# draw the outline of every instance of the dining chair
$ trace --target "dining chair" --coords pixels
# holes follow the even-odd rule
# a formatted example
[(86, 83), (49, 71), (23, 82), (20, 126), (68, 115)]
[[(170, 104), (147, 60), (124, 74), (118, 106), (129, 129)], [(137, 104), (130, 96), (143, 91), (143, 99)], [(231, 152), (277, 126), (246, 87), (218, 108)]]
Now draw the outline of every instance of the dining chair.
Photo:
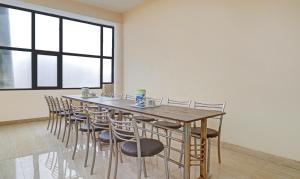
[(53, 119), (54, 112), (55, 112), (51, 103), (50, 102), (50, 96), (44, 95), (44, 97), (46, 101), (48, 109), (49, 115), (48, 120), (47, 129), (48, 131), (51, 123), (51, 122)]
[[(146, 127), (146, 123), (152, 122), (157, 120), (153, 117), (149, 117), (144, 115), (134, 115), (133, 117), (137, 122), (141, 122), (142, 123), (142, 127), (144, 128)], [(163, 101), (163, 97), (159, 98), (147, 97), (146, 100), (151, 100), (155, 101), (155, 105), (159, 106), (161, 105)], [(143, 131), (142, 136), (145, 137), (146, 133), (147, 132)], [(151, 129), (152, 131), (153, 125), (150, 126), (152, 127)]]
[[(162, 121), (164, 120), (160, 121), (154, 122), (154, 127), (156, 128), (157, 134), (159, 129), (160, 129), (164, 130), (165, 134), (170, 137), (167, 139), (166, 137), (166, 143), (168, 147), (168, 156), (170, 156), (170, 153), (171, 149), (172, 149), (180, 153), (179, 162), (180, 163), (182, 162), (183, 154), (183, 143), (181, 144), (181, 148), (179, 152), (177, 149), (173, 149), (171, 145), (172, 137), (172, 131), (168, 132), (168, 129), (174, 129), (176, 130), (181, 128), (182, 126), (182, 124), (178, 122), (174, 123), (176, 122)], [(181, 100), (175, 100), (168, 98), (167, 101), (167, 105), (172, 106), (185, 107), (189, 108), (191, 104), (191, 100), (179, 101)], [(153, 132), (152, 135), (151, 137), (153, 137)], [(159, 140), (159, 135), (158, 138)], [(183, 139), (183, 136), (182, 137)]]
[(93, 174), (93, 172), (95, 164), (96, 157), (96, 153), (97, 139), (99, 142), (99, 149), (101, 149), (101, 143), (99, 135), (98, 134), (98, 139), (96, 134), (97, 130), (101, 134), (102, 131), (106, 131), (109, 130), (109, 126), (107, 116), (109, 112), (108, 110), (104, 109), (102, 110), (100, 109), (96, 111), (91, 110), (87, 110), (88, 122), (89, 123), (92, 130), (93, 149), (93, 156), (91, 169), (90, 174)]
[[(210, 166), (210, 157), (211, 143), (211, 139), (216, 138), (217, 138), (218, 154), (218, 162), (221, 163), (221, 149), (220, 145), (221, 132), (222, 126), (223, 116), (219, 116), (211, 119), (213, 119), (219, 120), (218, 121), (218, 128), (216, 129), (211, 128), (207, 128), (207, 132), (208, 150), (207, 167), (207, 171), (209, 174)], [(214, 110), (224, 112), (226, 103), (210, 103), (196, 102), (195, 100), (194, 104), (194, 108), (197, 109)], [(202, 127), (196, 126), (196, 123), (194, 123), (194, 127), (191, 128), (191, 132), (193, 137), (195, 137), (195, 139), (200, 139), (201, 134), (200, 129)], [(198, 141), (194, 140), (195, 146), (197, 147), (197, 142)], [(195, 152), (195, 156), (197, 156), (197, 148), (196, 148)]]
[[(87, 118), (82, 121), (84, 122), (79, 123), (82, 119), (80, 118), (81, 114), (80, 113), (78, 118), (78, 113), (75, 112), (74, 114), (75, 120), (75, 143), (73, 151), (72, 158), (74, 161), (77, 148), (78, 142), (78, 132), (81, 131), (81, 132), (86, 134), (87, 136), (86, 151), (84, 163), (84, 167), (87, 167), (88, 156), (89, 154), (90, 134), (91, 136), (94, 129), (94, 132), (99, 132), (103, 130), (104, 130), (104, 123), (100, 126), (94, 125), (93, 129), (90, 125), (90, 119), (87, 114), (89, 109), (88, 105), (84, 105), (82, 109), (87, 117)], [(72, 108), (75, 109), (78, 107), (71, 104)], [(79, 124), (81, 125), (78, 125)], [(108, 124), (107, 125), (108, 127)]]
[[(66, 117), (67, 114), (68, 116), (68, 111), (65, 111), (63, 107), (62, 100), (60, 100), (61, 98), (60, 99), (57, 97), (54, 98), (54, 103), (58, 112), (57, 113), (57, 119), (54, 132), (55, 134), (57, 129), (58, 130), (57, 134), (57, 139), (59, 139), (61, 129), (62, 119)], [(57, 128), (58, 126), (58, 129)]]
[[(126, 118), (131, 118), (133, 114), (129, 112), (122, 112), (122, 116)], [(127, 94), (126, 94), (124, 98), (126, 100), (135, 100), (135, 96)], [(119, 112), (115, 112), (115, 115), (118, 116), (119, 114)], [(116, 97), (115, 95), (114, 97)], [(121, 97), (122, 99), (122, 96)]]
[(76, 106), (71, 104), (73, 103), (69, 100), (67, 99), (63, 100), (61, 97), (61, 101), (65, 115), (65, 122), (63, 135), (62, 140), (62, 142), (64, 142), (66, 131), (68, 126), (68, 131), (66, 143), (65, 147), (68, 147), (68, 145), (70, 137), (71, 130), (75, 125), (75, 121), (81, 124), (82, 123), (86, 120), (87, 116), (86, 115), (83, 111), (83, 107), (81, 106)]
[[(114, 146), (116, 152), (119, 150), (117, 146), (117, 140), (121, 140), (124, 141), (121, 147), (121, 152), (127, 156), (136, 157), (138, 162), (138, 166), (137, 179), (141, 179), (142, 168), (144, 171), (144, 176), (147, 177), (145, 159), (147, 157), (151, 157), (157, 155), (163, 151), (164, 151), (164, 159), (166, 179), (170, 178), (169, 177), (168, 161), (167, 150), (161, 141), (155, 139), (149, 138), (141, 138), (138, 130), (146, 130), (143, 128), (139, 128), (137, 124), (135, 118), (130, 121), (121, 121), (115, 120), (108, 116), (110, 123), (110, 127), (113, 138), (110, 139), (110, 150), (112, 151)], [(115, 155), (115, 161), (114, 174), (113, 178), (116, 179), (117, 175), (118, 163), (118, 155)], [(111, 152), (108, 169), (107, 178), (108, 179), (110, 178), (110, 174), (112, 161), (112, 154)]]
[[(53, 119), (51, 124), (51, 128), (50, 132), (52, 133), (52, 131), (55, 136), (56, 133), (54, 125), (57, 126), (58, 117), (58, 113), (60, 112), (57, 107), (56, 105), (55, 98), (53, 96), (49, 96), (49, 100), (51, 107), (52, 105), (53, 113)], [(53, 130), (54, 128), (54, 132)]]

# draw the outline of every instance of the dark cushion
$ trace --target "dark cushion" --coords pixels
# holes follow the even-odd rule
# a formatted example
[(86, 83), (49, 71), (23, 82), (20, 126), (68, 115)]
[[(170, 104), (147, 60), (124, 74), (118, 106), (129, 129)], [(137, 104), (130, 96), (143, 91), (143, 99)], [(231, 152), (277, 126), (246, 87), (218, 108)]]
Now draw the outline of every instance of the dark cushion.
[[(86, 124), (84, 124), (80, 126), (79, 130), (83, 132), (89, 132), (87, 131), (92, 132), (92, 127), (91, 125), (89, 129), (88, 130), (88, 125)], [(103, 128), (98, 127), (94, 127), (95, 131), (98, 132), (104, 130)]]
[[(106, 131), (101, 132), (101, 134), (99, 134), (99, 138), (102, 142), (109, 143), (110, 141), (110, 134), (109, 130), (104, 130)], [(133, 132), (119, 131), (118, 132), (122, 134), (129, 135), (133, 136), (134, 134)], [(116, 138), (118, 144), (118, 142), (122, 142), (125, 140), (119, 139), (121, 138)], [(121, 137), (127, 140), (130, 140), (131, 138), (132, 137), (127, 137), (123, 136), (125, 137)]]
[[(140, 138), (141, 150), (141, 156), (144, 157), (153, 156), (160, 153), (160, 152), (164, 150), (164, 145), (158, 140), (147, 138), (142, 138), (141, 140)], [(121, 147), (121, 151), (126, 155), (134, 157), (137, 157), (137, 143), (134, 141), (126, 141), (128, 142), (124, 142), (124, 143)]]
[[(132, 115), (132, 113), (126, 112), (122, 112), (122, 115), (128, 115), (126, 116), (131, 115)], [(119, 115), (119, 112), (115, 112), (115, 115)]]
[(133, 116), (134, 119), (140, 121), (146, 122), (150, 122), (155, 121), (155, 119), (150, 117), (142, 116)]
[(179, 123), (170, 122), (166, 121), (158, 121), (153, 124), (157, 127), (161, 127), (160, 126), (169, 128), (174, 129), (178, 129), (182, 127), (183, 126)]
[[(218, 136), (219, 134), (220, 133), (216, 130), (209, 128), (207, 128), (207, 137), (209, 138), (213, 138)], [(201, 131), (200, 133), (201, 128), (199, 127), (192, 127), (191, 129), (191, 133), (195, 135), (199, 135), (200, 138), (201, 135)]]
[[(86, 120), (86, 116), (85, 118), (78, 118), (77, 116), (77, 121), (80, 122), (82, 122)], [(71, 122), (75, 122), (75, 116), (71, 116)], [(68, 116), (67, 119), (69, 119)]]

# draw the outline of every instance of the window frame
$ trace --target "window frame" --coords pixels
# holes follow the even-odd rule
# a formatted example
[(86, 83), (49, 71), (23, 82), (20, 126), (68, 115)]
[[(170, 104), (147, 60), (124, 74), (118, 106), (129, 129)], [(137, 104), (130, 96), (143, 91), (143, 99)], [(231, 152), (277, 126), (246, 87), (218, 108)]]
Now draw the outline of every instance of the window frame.
[[(31, 13), (31, 48), (18, 48), (14, 47), (0, 46), (0, 49), (9, 50), (23, 51), (27, 52), (31, 52), (32, 76), (32, 88), (18, 88), (4, 89), (0, 89), (0, 91), (21, 90), (59, 90), (76, 89), (80, 89), (80, 87), (76, 88), (63, 88), (63, 55), (69, 55), (81, 57), (90, 57), (99, 58), (101, 67), (100, 68), (100, 87), (93, 87), (89, 89), (102, 89), (103, 84), (114, 84), (114, 50), (115, 30), (114, 26), (91, 22), (59, 15), (40, 11), (28, 9), (20, 7), (8, 5), (6, 4), (0, 3), (0, 7), (15, 9), (25, 11)], [(91, 55), (87, 54), (75, 53), (63, 52), (63, 21), (64, 19), (82, 23), (98, 26), (101, 28), (100, 41), (100, 55)], [(35, 14), (39, 14), (59, 18), (59, 51), (55, 51), (39, 50), (35, 49)], [(37, 87), (37, 55), (48, 55), (57, 56), (57, 78), (58, 78), (56, 87)], [(112, 56), (103, 56), (103, 27), (110, 28), (112, 29)], [(103, 82), (103, 59), (112, 59), (112, 67), (111, 82)]]

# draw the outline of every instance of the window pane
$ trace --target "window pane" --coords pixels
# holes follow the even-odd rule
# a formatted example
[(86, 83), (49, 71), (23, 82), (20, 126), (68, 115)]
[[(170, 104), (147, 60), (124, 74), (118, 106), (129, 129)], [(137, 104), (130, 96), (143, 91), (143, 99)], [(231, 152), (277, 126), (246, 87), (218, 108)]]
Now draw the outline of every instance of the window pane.
[(112, 81), (112, 60), (110, 59), (103, 59), (103, 82), (107, 83), (111, 83)]
[(0, 50), (0, 89), (4, 89), (23, 88), (31, 88), (31, 80), (32, 82), (31, 75), (31, 53), (29, 52), (14, 51), (8, 50)]
[(57, 86), (57, 56), (42, 55), (38, 55), (37, 58), (37, 68), (38, 66), (37, 73), (37, 78), (38, 78), (37, 82), (37, 86), (41, 87), (44, 86)]
[(37, 14), (35, 16), (35, 31), (36, 35), (35, 39), (36, 43), (36, 49), (43, 50), (55, 51), (59, 51), (59, 18), (43, 15)]
[(100, 38), (101, 28), (98, 26), (92, 25), (64, 19), (63, 22), (63, 51), (65, 52), (74, 53), (85, 54), (96, 55), (100, 55)]
[(100, 59), (98, 58), (80, 57), (63, 55), (63, 87), (66, 88), (72, 88), (91, 87), (100, 87)]
[(112, 28), (108, 28), (104, 27), (103, 30), (103, 54), (104, 56), (108, 56), (111, 57), (112, 55), (112, 32), (113, 32)]
[(29, 12), (18, 10), (2, 7), (0, 7), (0, 45), (3, 46), (15, 47), (24, 48), (31, 48), (31, 13)]

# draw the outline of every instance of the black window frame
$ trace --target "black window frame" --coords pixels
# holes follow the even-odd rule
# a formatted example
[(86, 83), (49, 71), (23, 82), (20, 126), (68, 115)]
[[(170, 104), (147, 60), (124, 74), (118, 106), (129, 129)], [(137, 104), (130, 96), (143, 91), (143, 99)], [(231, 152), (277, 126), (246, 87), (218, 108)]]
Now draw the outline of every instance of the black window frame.
[[(0, 46), (0, 50), (14, 50), (18, 51), (31, 52), (32, 76), (32, 88), (16, 88), (0, 89), (0, 91), (19, 90), (57, 90), (76, 89), (80, 89), (80, 87), (76, 88), (63, 88), (63, 55), (68, 55), (80, 57), (90, 57), (99, 58), (100, 62), (100, 87), (93, 87), (89, 89), (102, 89), (103, 84), (114, 84), (114, 50), (115, 30), (114, 26), (97, 23), (72, 18), (55, 14), (34, 10), (0, 3), (0, 7), (10, 8), (13, 9), (25, 11), (31, 13), (31, 49), (25, 48), (18, 48), (14, 47)], [(98, 26), (101, 28), (100, 41), (100, 55), (91, 55), (87, 54), (75, 53), (63, 52), (63, 21), (64, 19), (82, 23)], [(59, 18), (59, 51), (53, 51), (39, 50), (35, 49), (35, 14), (39, 14)], [(57, 87), (37, 87), (37, 55), (52, 55), (57, 56)], [(112, 56), (103, 56), (103, 27), (110, 28), (112, 29)], [(103, 59), (112, 59), (112, 67), (111, 82), (103, 82)]]

